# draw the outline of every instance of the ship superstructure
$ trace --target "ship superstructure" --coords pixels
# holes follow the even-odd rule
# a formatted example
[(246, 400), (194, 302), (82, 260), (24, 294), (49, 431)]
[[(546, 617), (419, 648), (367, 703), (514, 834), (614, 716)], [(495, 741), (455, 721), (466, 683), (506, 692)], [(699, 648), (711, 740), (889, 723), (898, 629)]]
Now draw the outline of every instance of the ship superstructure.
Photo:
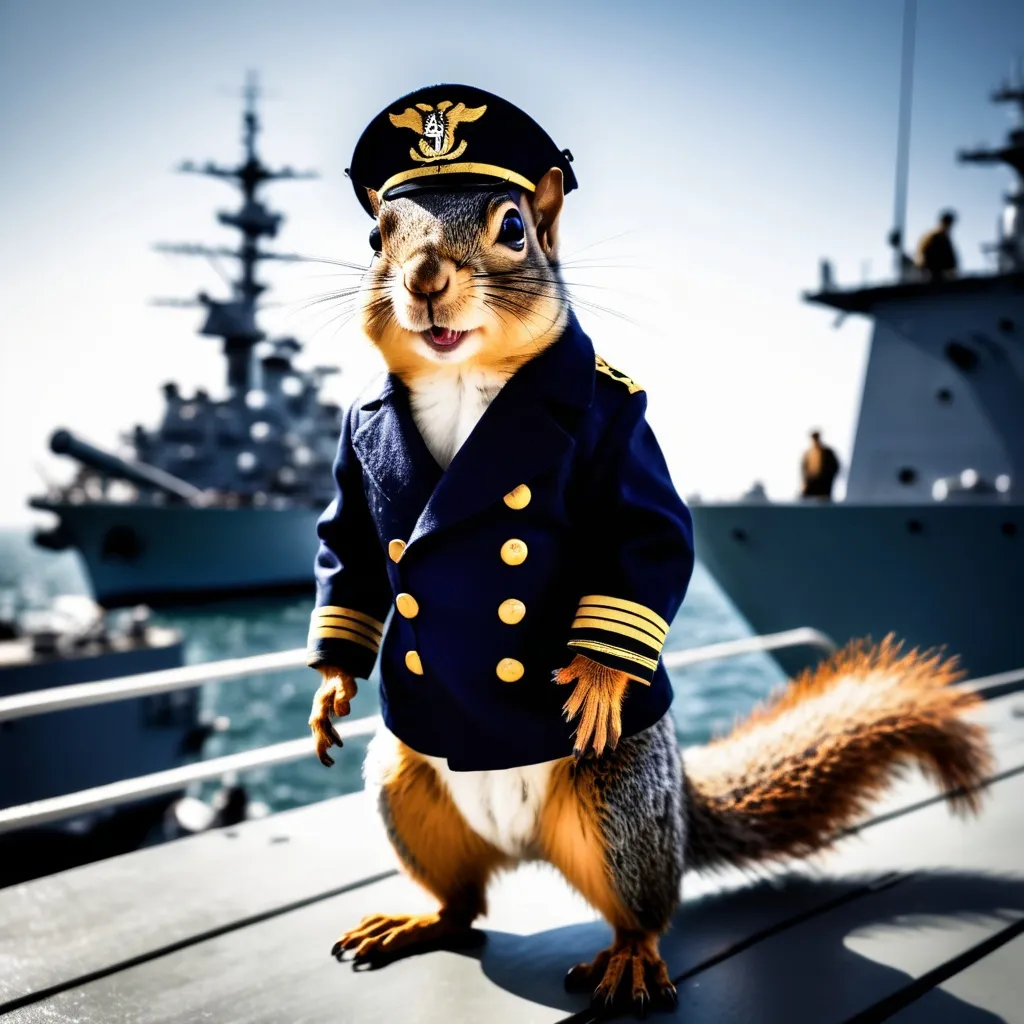
[(239, 232), (237, 248), (196, 244), (157, 245), (159, 251), (238, 263), (227, 299), (200, 293), (195, 300), (168, 300), (164, 305), (199, 306), (206, 311), (200, 334), (221, 339), (226, 368), (225, 395), (216, 398), (200, 388), (187, 395), (176, 381), (163, 385), (163, 422), (151, 431), (140, 424), (124, 435), (125, 455), (111, 454), (61, 429), (52, 436), (51, 449), (79, 460), (79, 469), (71, 483), (31, 502), (34, 507), (54, 512), (61, 518), (57, 527), (37, 534), (37, 543), (56, 549), (75, 547), (83, 558), (97, 600), (110, 606), (143, 599), (152, 603), (309, 586), (315, 539), (312, 523), (331, 497), (330, 469), (337, 443), (340, 408), (321, 396), (322, 384), (336, 367), (301, 369), (294, 364), (303, 346), (292, 337), (267, 338), (258, 321), (261, 298), (267, 289), (257, 270), (268, 261), (301, 261), (304, 257), (266, 249), (262, 241), (275, 238), (284, 218), (265, 203), (262, 190), (273, 181), (312, 179), (315, 173), (268, 167), (258, 154), (257, 85), (252, 77), (245, 88), (242, 161), (233, 165), (185, 161), (178, 170), (223, 180), (241, 192), (239, 207), (217, 213), (220, 223)]
[[(963, 163), (1004, 163), (1018, 174), (1001, 219), (993, 271), (932, 280), (904, 259), (896, 281), (852, 290), (835, 287), (826, 268), (821, 289), (805, 298), (845, 314), (869, 315), (875, 323), (844, 502), (702, 504), (694, 507), (699, 555), (758, 633), (805, 621), (838, 639), (893, 632), (917, 647), (945, 645), (975, 675), (1001, 671), (1024, 662), (1024, 632), (1019, 625), (1024, 583), (1024, 216), (1024, 123), (1019, 119), (1003, 146), (960, 153)], [(1024, 86), (1005, 85), (992, 96), (996, 102), (1016, 104), (1024, 119)], [(792, 655), (779, 657), (790, 670), (799, 667)]]

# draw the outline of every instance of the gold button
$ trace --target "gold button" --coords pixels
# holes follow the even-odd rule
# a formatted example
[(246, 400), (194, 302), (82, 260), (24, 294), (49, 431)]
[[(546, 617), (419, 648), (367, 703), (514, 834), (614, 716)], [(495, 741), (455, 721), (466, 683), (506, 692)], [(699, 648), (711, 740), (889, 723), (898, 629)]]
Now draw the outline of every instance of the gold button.
[(419, 609), (418, 603), (412, 595), (407, 593), (401, 593), (397, 595), (395, 602), (397, 609), (402, 616), (408, 619), (412, 619), (418, 615)]
[(406, 542), (399, 539), (392, 539), (388, 545), (388, 552), (392, 561), (396, 563), (400, 560), (406, 547)]
[(496, 668), (496, 673), (501, 681), (510, 683), (515, 682), (521, 679), (525, 670), (524, 665), (516, 659), (508, 658), (504, 658), (498, 664)]
[(500, 554), (503, 561), (507, 564), (513, 566), (520, 565), (526, 560), (528, 552), (527, 546), (523, 540), (513, 538), (506, 541), (502, 546)]
[(515, 510), (520, 510), (526, 507), (530, 502), (532, 498), (532, 493), (529, 487), (525, 484), (521, 484), (505, 495), (503, 500), (508, 507)]
[(517, 624), (522, 620), (526, 612), (526, 606), (521, 600), (510, 598), (502, 602), (498, 609), (498, 615), (500, 620), (506, 624)]
[(423, 666), (418, 652), (414, 650), (409, 650), (405, 656), (405, 664), (409, 671), (416, 675), (423, 675)]

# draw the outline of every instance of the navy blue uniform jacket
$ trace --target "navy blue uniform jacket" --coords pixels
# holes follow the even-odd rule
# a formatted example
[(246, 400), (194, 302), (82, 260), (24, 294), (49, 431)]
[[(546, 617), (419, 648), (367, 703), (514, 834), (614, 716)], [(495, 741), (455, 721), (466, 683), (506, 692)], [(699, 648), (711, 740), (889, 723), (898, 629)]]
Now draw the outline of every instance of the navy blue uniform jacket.
[[(318, 521), (317, 602), (310, 631), (310, 665), (333, 665), (364, 679), (371, 671), (383, 636), (381, 704), (385, 721), (394, 734), (419, 753), (446, 758), (452, 770), (502, 769), (571, 755), (575, 723), (566, 723), (561, 708), (571, 690), (552, 681), (552, 673), (580, 654), (633, 675), (623, 706), (623, 736), (637, 733), (658, 721), (669, 709), (673, 693), (659, 655), (669, 626), (683, 599), (693, 567), (692, 523), (645, 417), (646, 396), (637, 385), (596, 357), (590, 341), (572, 315), (562, 338), (516, 373), (497, 395), (445, 472), (427, 450), (412, 417), (407, 389), (390, 375), (380, 395), (349, 408), (334, 469), (338, 495)], [(393, 603), (397, 609), (385, 633), (384, 622)]]

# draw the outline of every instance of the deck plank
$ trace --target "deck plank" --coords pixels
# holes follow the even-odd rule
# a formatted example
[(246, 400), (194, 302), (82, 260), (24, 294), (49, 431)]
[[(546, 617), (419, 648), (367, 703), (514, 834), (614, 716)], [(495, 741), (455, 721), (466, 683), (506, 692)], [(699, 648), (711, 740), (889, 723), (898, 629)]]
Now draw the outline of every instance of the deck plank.
[[(761, 1024), (846, 1021), (911, 985), (914, 981), (1024, 917), (1024, 816), (1024, 774), (991, 785), (986, 813), (977, 821), (953, 820), (939, 804), (886, 822), (844, 843), (817, 868), (805, 869), (826, 887), (858, 873), (907, 872), (896, 881), (784, 930), (702, 972), (681, 986), (678, 1020), (712, 1019), (723, 1024), (756, 1020)], [(971, 1024), (971, 1016), (953, 1018)], [(728, 916), (728, 902), (720, 908)]]
[[(890, 1018), (893, 1024), (1020, 1024), (1024, 1021), (1024, 935), (1020, 935), (999, 948), (943, 982)], [(956, 1002), (949, 999), (948, 995), (955, 997)]]
[(232, 828), (216, 831), (85, 866), (0, 891), (0, 1006), (22, 997), (220, 929), (398, 869), (398, 863), (379, 826), (375, 809), (366, 795), (356, 793)]
[[(59, 1018), (111, 1021), (201, 1019), (216, 1005), (212, 1020), (279, 1020), (280, 1004), (271, 1004), (263, 1018), (248, 991), (282, 993), (290, 1020), (322, 1019), (324, 995), (360, 1008), (359, 1020), (393, 1019), (395, 993), (414, 992), (443, 1020), (453, 990), (480, 1012), (465, 1019), (557, 1021), (582, 1005), (561, 990), (561, 976), (572, 961), (589, 957), (607, 941), (608, 930), (551, 872), (528, 870), (495, 887), (486, 948), (471, 955), (447, 952), (412, 958), (357, 980), (325, 956), (335, 933), (367, 911), (410, 911), (426, 905), (416, 889), (401, 878), (360, 885), (366, 879), (392, 870), (394, 861), (365, 797), (345, 797), (240, 828), (233, 840), (220, 832), (69, 872), (0, 894), (0, 920), (16, 925), (0, 934), (0, 991), (7, 999), (69, 981), (155, 951), (350, 884), (359, 888), (146, 962), (11, 1013), (4, 1023)], [(742, 878), (687, 881), (688, 903), (664, 946), (674, 975), (688, 971), (755, 935), (834, 902), (857, 901), (869, 886), (855, 872), (888, 870), (893, 863), (890, 828), (899, 818), (865, 830), (853, 841), (860, 860), (847, 854), (821, 869), (804, 868), (786, 882), (752, 887)], [(153, 990), (173, 992), (178, 975), (207, 980), (201, 1002), (185, 1004), (194, 1017), (154, 1016)], [(1024, 726), (1001, 701), (984, 712), (999, 723), (1000, 768), (1024, 764)], [(904, 807), (923, 795), (915, 782), (901, 788)], [(914, 813), (946, 820), (945, 808), (934, 806)], [(159, 913), (152, 913), (155, 880), (159, 880)], [(176, 996), (166, 1004), (169, 1014), (182, 1000)], [(922, 862), (915, 848), (911, 868)], [(124, 995), (137, 990), (137, 1005)], [(110, 1009), (116, 991), (117, 1017)], [(210, 974), (207, 962), (221, 965)]]
[[(429, 902), (403, 879), (390, 879), (173, 953), (10, 1014), (4, 1024), (180, 1022), (207, 1019), (226, 1024), (321, 1021), (325, 1015), (343, 1021), (392, 1021), (404, 1016), (427, 1023), (453, 1019), (554, 1024), (582, 1005), (559, 988), (564, 968), (607, 942), (607, 927), (589, 920), (582, 904), (569, 909), (553, 874), (536, 870), (510, 879), (497, 893), (485, 948), (468, 953), (434, 952), (395, 963), (379, 971), (355, 972), (330, 960), (326, 950), (336, 930), (367, 912), (418, 911)], [(1005, 827), (1018, 840), (1007, 815), (988, 815), (975, 825), (971, 843), (960, 842), (972, 825), (953, 821), (937, 805), (884, 824), (848, 844), (853, 851), (838, 851), (828, 874), (710, 895), (684, 908), (664, 948), (674, 973), (690, 970), (760, 930), (786, 923), (795, 913), (849, 893), (856, 897), (696, 975), (680, 987), (684, 1005), (694, 1019), (827, 1024), (892, 991), (908, 975), (882, 963), (884, 956), (850, 950), (844, 943), (848, 935), (887, 926), (894, 929), (888, 942), (898, 953), (910, 938), (938, 941), (946, 958), (988, 932), (993, 909), (1024, 913), (1024, 884), (984, 883), (975, 872), (1017, 867), (1016, 847), (1006, 845)], [(937, 878), (926, 873), (877, 892), (863, 886), (864, 868), (902, 863), (907, 836), (920, 836), (931, 849), (953, 851), (949, 857), (934, 856), (935, 865), (960, 870), (961, 876)], [(993, 810), (1024, 797), (1024, 775), (997, 784)], [(935, 915), (940, 926), (921, 931), (921, 916)], [(961, 914), (984, 917), (960, 925)]]

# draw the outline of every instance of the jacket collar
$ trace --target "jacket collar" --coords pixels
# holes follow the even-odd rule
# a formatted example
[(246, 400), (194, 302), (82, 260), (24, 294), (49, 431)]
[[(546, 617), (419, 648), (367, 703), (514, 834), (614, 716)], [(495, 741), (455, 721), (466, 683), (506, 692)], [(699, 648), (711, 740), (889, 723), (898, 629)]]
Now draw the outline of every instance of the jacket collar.
[(567, 325), (559, 340), (520, 369), (499, 392), (445, 472), (441, 471), (414, 424), (406, 388), (399, 379), (389, 374), (380, 394), (361, 406), (374, 414), (355, 434), (352, 442), (363, 467), (390, 501), (405, 506), (418, 516), (408, 544), (470, 517), (565, 456), (574, 443), (573, 434), (579, 411), (591, 405), (595, 383), (595, 360), (593, 348), (570, 309)]

